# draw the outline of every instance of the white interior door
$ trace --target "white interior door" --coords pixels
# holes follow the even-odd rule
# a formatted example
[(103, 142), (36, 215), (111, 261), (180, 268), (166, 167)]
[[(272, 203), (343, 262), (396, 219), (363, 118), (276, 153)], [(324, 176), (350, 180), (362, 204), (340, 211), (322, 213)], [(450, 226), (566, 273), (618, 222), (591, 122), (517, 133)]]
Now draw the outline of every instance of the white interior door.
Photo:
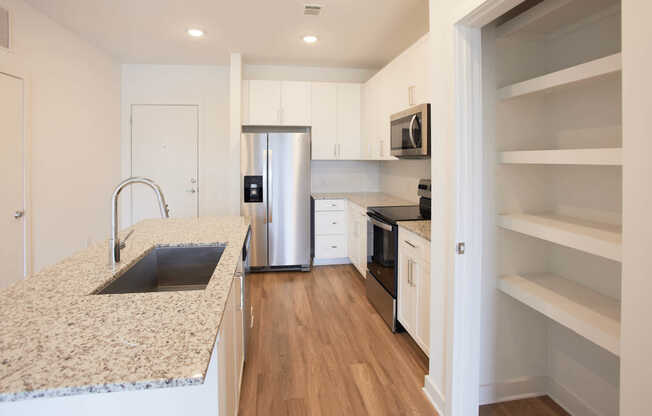
[[(161, 187), (170, 209), (170, 216), (178, 218), (198, 216), (199, 185), (198, 178), (198, 106), (192, 105), (132, 105), (132, 175), (150, 177)], [(145, 186), (137, 184), (131, 187), (132, 197), (132, 219), (134, 223), (146, 218), (160, 218), (160, 211), (153, 191)]]
[(24, 129), (23, 80), (4, 74), (0, 73), (0, 185), (2, 189), (2, 196), (0, 200), (0, 253), (0, 289), (8, 286), (23, 277), (25, 272), (25, 219), (23, 214), (25, 201), (24, 194), (25, 183), (24, 178)]

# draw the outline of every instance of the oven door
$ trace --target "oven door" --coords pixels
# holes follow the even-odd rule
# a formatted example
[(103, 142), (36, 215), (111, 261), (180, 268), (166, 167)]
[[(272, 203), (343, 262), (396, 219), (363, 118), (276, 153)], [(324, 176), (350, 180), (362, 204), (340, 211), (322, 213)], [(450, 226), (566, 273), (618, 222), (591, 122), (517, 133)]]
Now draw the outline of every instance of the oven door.
[(427, 157), (429, 155), (430, 143), (428, 119), (429, 119), (429, 104), (424, 104), (393, 115), (391, 118), (391, 131), (390, 136), (392, 156), (411, 158)]
[(367, 269), (370, 275), (374, 277), (393, 298), (396, 298), (397, 289), (396, 274), (396, 253), (397, 231), (396, 227), (383, 221), (372, 214), (368, 212), (368, 234), (369, 238), (368, 245), (368, 253), (371, 253), (368, 257)]

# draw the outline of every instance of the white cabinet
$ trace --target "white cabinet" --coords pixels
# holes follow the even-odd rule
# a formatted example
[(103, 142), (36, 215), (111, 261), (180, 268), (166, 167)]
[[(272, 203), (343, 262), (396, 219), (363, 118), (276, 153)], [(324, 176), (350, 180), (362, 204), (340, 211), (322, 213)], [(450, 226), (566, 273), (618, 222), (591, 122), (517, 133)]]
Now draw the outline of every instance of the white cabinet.
[(365, 279), (366, 277), (367, 251), (367, 224), (366, 211), (361, 207), (355, 204), (349, 202), (347, 205), (348, 251), (348, 256), (351, 262)]
[(254, 125), (279, 125), (281, 120), (281, 83), (277, 81), (257, 80), (246, 81), (249, 87), (243, 90), (248, 91), (248, 115), (247, 124)]
[(235, 277), (225, 306), (217, 340), (218, 370), (218, 391), (219, 415), (237, 416), (238, 410), (244, 354), (243, 333), (243, 309), (241, 303), (241, 278)]
[(361, 158), (361, 85), (353, 83), (312, 83), (312, 160), (334, 160), (343, 159), (356, 160)]
[(309, 82), (287, 81), (281, 81), (281, 114), (280, 119), (282, 125), (297, 126), (307, 126), (311, 124), (311, 87)]
[(362, 100), (362, 116), (363, 158), (375, 160), (391, 160), (396, 158), (391, 156), (390, 129), (390, 118), (392, 114), (402, 111), (414, 105), (430, 102), (428, 70), (429, 63), (428, 44), (428, 35), (425, 35), (371, 78), (363, 85)]
[(361, 159), (361, 84), (341, 83), (336, 85), (337, 93), (337, 116), (336, 123), (337, 129), (338, 159), (345, 159), (354, 160)]
[(429, 355), (430, 338), (429, 334), (430, 314), (430, 263), (429, 259), (430, 243), (421, 237), (400, 227), (399, 229), (398, 272), (397, 312), (399, 321), (424, 352)]
[(338, 131), (337, 126), (337, 85), (333, 83), (312, 83), (311, 89), (312, 93), (312, 108), (313, 112), (311, 133), (312, 141), (312, 160), (332, 160), (337, 158), (337, 135)]
[(347, 258), (347, 216), (346, 210), (347, 205), (345, 200), (315, 200), (315, 264), (332, 264), (341, 263), (341, 260)]
[(250, 125), (281, 125), (304, 126), (310, 125), (311, 111), (310, 82), (273, 81), (267, 80), (249, 80), (243, 82), (243, 116), (243, 124)]

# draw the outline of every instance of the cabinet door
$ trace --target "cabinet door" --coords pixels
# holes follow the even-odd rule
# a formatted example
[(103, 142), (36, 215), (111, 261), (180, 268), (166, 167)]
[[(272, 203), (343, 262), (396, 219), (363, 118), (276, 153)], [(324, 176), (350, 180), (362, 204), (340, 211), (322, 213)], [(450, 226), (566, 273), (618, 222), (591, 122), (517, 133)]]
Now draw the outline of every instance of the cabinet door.
[(235, 408), (236, 413), (239, 406), (240, 391), (242, 378), (244, 359), (244, 308), (242, 296), (243, 286), (242, 288), (243, 281), (241, 277), (237, 277), (234, 279), (233, 288), (234, 292), (233, 296), (234, 300), (233, 316), (234, 328), (234, 343), (235, 357), (234, 361), (235, 369), (235, 375), (234, 379), (235, 385)]
[(293, 126), (309, 126), (311, 123), (311, 93), (310, 82), (281, 81), (281, 124)]
[(281, 125), (281, 82), (277, 81), (257, 80), (250, 80), (248, 89), (249, 91), (249, 102), (248, 123), (252, 125)]
[(378, 141), (378, 120), (377, 122), (379, 108), (378, 99), (378, 84), (377, 77), (373, 77), (368, 82), (364, 84), (362, 91), (362, 141), (363, 159), (375, 160), (379, 158), (378, 152), (379, 148), (377, 145)]
[(417, 342), (421, 347), (425, 353), (429, 356), (430, 337), (430, 265), (426, 262), (419, 261), (413, 266), (417, 290), (416, 289), (417, 297), (417, 308), (416, 313), (417, 319), (416, 326), (416, 333), (415, 337)]
[(311, 94), (312, 126), (311, 130), (312, 150), (312, 160), (332, 160), (337, 159), (337, 86), (333, 83), (312, 83), (311, 88)]
[(408, 248), (403, 244), (399, 242), (398, 263), (398, 275), (397, 310), (398, 319), (409, 334), (414, 337), (416, 326), (416, 310), (414, 289), (413, 282), (413, 259)]
[(338, 154), (340, 159), (357, 160), (361, 158), (361, 138), (360, 134), (361, 112), (361, 89), (360, 84), (346, 83), (341, 84), (337, 84), (337, 128)]
[(220, 415), (235, 415), (235, 379), (233, 325), (233, 291), (232, 289), (226, 302), (218, 337), (218, 391)]

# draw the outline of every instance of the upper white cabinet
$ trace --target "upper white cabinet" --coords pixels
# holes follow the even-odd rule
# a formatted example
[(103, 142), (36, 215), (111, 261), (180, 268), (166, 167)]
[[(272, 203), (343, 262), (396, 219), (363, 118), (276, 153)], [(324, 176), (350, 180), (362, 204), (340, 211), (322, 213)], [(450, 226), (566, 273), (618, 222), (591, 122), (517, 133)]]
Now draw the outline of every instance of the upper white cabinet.
[(316, 82), (311, 84), (312, 96), (312, 160), (333, 160), (344, 159), (355, 160), (361, 158), (360, 121), (361, 85), (353, 83), (326, 83)]
[(248, 118), (246, 124), (255, 125), (279, 125), (281, 113), (281, 83), (277, 81), (257, 80), (246, 81), (249, 87), (243, 89), (248, 92), (248, 112), (247, 110)]
[(243, 82), (243, 124), (250, 125), (278, 125), (309, 126), (311, 122), (311, 112), (310, 83), (306, 82), (275, 81), (261, 80), (249, 80)]
[(311, 87), (309, 82), (281, 81), (281, 125), (303, 126), (311, 125)]
[(312, 83), (312, 107), (313, 111), (312, 124), (312, 160), (328, 160), (337, 159), (337, 86), (333, 83)]
[(390, 129), (390, 119), (391, 115), (415, 105), (430, 102), (429, 91), (430, 85), (428, 75), (429, 60), (428, 45), (428, 35), (425, 35), (366, 82), (363, 87), (362, 96), (362, 158), (376, 160), (391, 160), (396, 158), (391, 156)]
[(337, 127), (337, 140), (339, 147), (339, 159), (360, 159), (361, 155), (361, 84), (342, 83), (336, 85), (337, 93), (337, 117), (336, 121)]

